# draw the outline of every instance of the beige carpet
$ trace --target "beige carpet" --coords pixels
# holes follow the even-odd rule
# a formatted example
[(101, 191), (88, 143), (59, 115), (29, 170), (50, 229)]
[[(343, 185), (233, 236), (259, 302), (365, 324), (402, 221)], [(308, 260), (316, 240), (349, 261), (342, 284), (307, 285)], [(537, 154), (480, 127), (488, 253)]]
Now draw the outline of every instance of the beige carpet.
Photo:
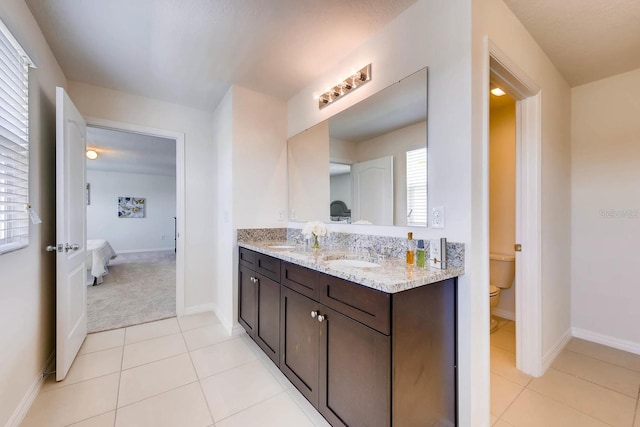
[(124, 327), (175, 316), (175, 297), (176, 293), (175, 284), (175, 256), (174, 252), (156, 253), (148, 253), (139, 254), (126, 254), (120, 255), (109, 264), (109, 274), (105, 275), (103, 284), (87, 287), (88, 313), (88, 332), (95, 332)]

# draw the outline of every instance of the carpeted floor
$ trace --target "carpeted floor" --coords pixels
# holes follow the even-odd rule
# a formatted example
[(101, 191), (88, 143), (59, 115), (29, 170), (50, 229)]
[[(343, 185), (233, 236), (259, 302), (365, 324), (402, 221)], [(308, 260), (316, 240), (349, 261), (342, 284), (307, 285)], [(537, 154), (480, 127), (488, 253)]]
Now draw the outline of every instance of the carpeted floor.
[(130, 254), (121, 254), (109, 264), (109, 274), (105, 275), (103, 284), (87, 287), (88, 311), (88, 332), (95, 332), (119, 328), (176, 316), (175, 303), (176, 287), (175, 280), (175, 253), (168, 251)]

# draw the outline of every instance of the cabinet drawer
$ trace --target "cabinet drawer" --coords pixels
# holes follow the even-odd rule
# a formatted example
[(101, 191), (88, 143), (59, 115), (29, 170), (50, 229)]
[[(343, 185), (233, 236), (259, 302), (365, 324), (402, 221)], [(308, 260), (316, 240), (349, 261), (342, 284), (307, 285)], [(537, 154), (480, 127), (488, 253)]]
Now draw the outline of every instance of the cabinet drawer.
[(239, 260), (240, 264), (245, 266), (251, 269), (255, 269), (256, 259), (256, 252), (250, 250), (242, 247), (239, 247)]
[(276, 282), (280, 282), (281, 264), (281, 260), (259, 253), (255, 253), (255, 271), (267, 277)]
[(372, 328), (386, 335), (390, 335), (390, 295), (386, 293), (337, 278), (323, 274), (321, 277), (320, 296), (319, 301), (323, 304)]
[(319, 280), (321, 273), (293, 264), (282, 262), (281, 284), (302, 294), (318, 302), (320, 285)]

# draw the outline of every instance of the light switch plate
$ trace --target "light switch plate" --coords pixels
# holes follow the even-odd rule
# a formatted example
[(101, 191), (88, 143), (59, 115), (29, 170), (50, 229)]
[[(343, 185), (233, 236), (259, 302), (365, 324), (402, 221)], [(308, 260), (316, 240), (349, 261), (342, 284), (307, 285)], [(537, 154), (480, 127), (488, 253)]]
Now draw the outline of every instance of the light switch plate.
[(445, 206), (439, 206), (437, 207), (433, 207), (431, 211), (431, 227), (434, 228), (441, 229), (445, 228)]

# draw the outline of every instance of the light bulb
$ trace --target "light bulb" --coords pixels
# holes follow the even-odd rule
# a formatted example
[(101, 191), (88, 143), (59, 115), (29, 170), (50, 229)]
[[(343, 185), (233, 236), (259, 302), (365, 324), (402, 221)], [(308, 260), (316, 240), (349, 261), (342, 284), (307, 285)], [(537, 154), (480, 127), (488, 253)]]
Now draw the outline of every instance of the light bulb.
[(86, 157), (91, 160), (93, 160), (97, 159), (98, 155), (98, 153), (94, 150), (87, 150), (86, 153)]
[(495, 87), (495, 88), (491, 90), (491, 93), (496, 96), (502, 96), (506, 94), (501, 88), (497, 87)]

